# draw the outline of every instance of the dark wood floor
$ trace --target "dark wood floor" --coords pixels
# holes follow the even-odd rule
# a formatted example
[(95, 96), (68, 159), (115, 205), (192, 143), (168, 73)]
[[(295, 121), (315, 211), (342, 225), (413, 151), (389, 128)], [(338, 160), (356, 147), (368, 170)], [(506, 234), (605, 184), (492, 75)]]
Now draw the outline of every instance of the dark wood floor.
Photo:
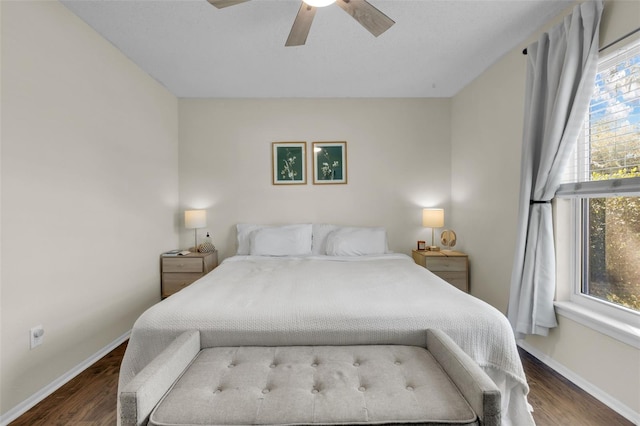
[(519, 348), (519, 351), (530, 388), (528, 399), (534, 410), (533, 415), (537, 426), (553, 426), (557, 425), (568, 426), (633, 426), (633, 423), (629, 421), (590, 395), (525, 351)]
[(112, 426), (116, 424), (116, 399), (119, 369), (126, 347), (125, 342), (104, 357), (10, 424), (10, 425), (53, 426), (103, 426)]
[[(12, 423), (11, 426), (67, 425), (89, 426), (116, 425), (116, 398), (119, 367), (126, 347), (124, 343)], [(630, 422), (552, 370), (527, 352), (519, 350), (530, 387), (529, 401), (534, 408), (534, 418), (538, 426), (633, 426)]]

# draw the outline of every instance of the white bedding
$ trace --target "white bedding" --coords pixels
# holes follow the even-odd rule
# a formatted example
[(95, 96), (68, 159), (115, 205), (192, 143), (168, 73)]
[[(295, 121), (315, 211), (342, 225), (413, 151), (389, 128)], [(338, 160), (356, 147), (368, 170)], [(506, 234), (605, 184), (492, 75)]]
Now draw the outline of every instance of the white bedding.
[(282, 345), (425, 344), (425, 328), (439, 328), (445, 332), (486, 371), (501, 389), (503, 401), (503, 424), (520, 426), (534, 424), (526, 400), (528, 388), (511, 328), (504, 315), (489, 305), (460, 291), (413, 262), (408, 256), (396, 254), (347, 258), (323, 256), (288, 258), (237, 256), (227, 259), (212, 272), (185, 289), (147, 310), (135, 323), (121, 368), (119, 387), (124, 385), (178, 335), (185, 330), (200, 329), (203, 346)]

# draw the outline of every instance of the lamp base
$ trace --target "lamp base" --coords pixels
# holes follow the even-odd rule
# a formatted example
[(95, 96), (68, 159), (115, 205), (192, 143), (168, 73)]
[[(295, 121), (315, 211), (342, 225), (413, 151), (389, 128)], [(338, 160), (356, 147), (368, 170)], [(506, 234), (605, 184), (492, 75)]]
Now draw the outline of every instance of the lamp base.
[(432, 244), (429, 246), (428, 246), (427, 250), (432, 251), (440, 251), (440, 248), (434, 244), (434, 228), (432, 228)]
[(194, 246), (192, 252), (198, 253), (197, 234), (197, 228), (194, 228)]

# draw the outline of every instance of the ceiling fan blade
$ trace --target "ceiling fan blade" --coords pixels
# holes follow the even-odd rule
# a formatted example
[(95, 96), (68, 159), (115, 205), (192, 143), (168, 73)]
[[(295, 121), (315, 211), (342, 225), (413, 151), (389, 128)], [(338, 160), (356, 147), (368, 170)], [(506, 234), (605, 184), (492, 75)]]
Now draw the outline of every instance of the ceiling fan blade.
[(284, 46), (297, 46), (305, 44), (308, 34), (316, 12), (316, 8), (308, 5), (302, 1), (302, 3), (295, 20), (287, 40)]
[(336, 3), (371, 33), (376, 37), (383, 33), (392, 26), (395, 22), (375, 7), (365, 0), (337, 0)]
[(217, 8), (222, 8), (226, 7), (231, 6), (245, 2), (250, 0), (208, 0), (208, 2)]

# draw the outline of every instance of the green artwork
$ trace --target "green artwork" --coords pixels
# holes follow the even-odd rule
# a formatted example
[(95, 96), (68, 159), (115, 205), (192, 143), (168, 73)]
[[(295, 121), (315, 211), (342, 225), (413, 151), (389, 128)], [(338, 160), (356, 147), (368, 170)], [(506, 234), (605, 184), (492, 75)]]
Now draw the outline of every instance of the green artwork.
[(305, 149), (306, 143), (290, 142), (283, 142), (281, 143), (273, 143), (273, 158), (272, 156), (273, 180), (273, 184), (306, 184), (305, 155)]
[(300, 181), (303, 179), (302, 170), (302, 162), (304, 161), (302, 157), (302, 148), (298, 147), (279, 147), (277, 151), (277, 161), (279, 173), (278, 180), (282, 181), (286, 180), (295, 181)]
[(343, 180), (343, 174), (342, 153), (343, 149), (342, 146), (329, 146), (321, 148), (316, 157), (316, 170), (318, 170), (317, 180)]
[(313, 148), (314, 184), (347, 184), (347, 151), (346, 142), (313, 142)]

